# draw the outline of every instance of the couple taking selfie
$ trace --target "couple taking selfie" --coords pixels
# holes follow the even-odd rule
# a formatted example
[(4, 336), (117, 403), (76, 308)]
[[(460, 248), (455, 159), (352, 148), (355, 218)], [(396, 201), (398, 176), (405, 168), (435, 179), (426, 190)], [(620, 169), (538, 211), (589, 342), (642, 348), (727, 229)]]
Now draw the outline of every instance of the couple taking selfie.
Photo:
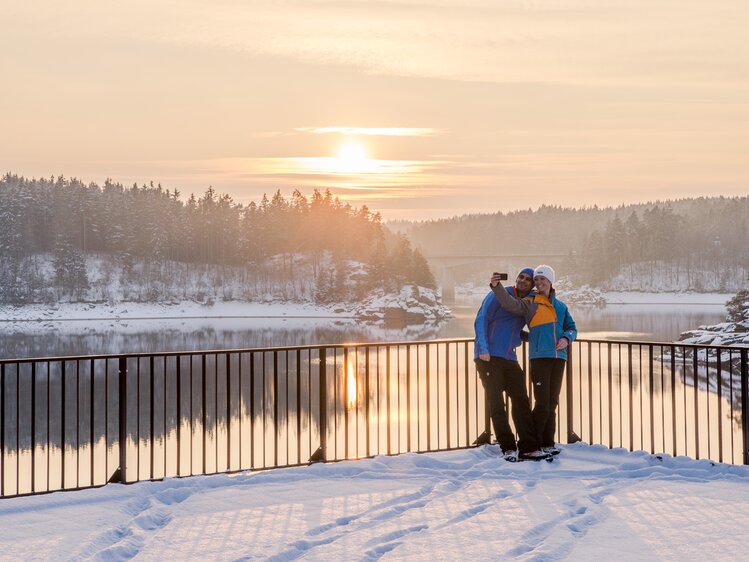
[[(501, 282), (502, 274), (493, 273), (490, 283), (491, 291), (483, 301), (475, 321), (475, 342), (474, 351), (476, 367), (487, 397), (489, 414), (497, 441), (506, 461), (546, 459), (561, 452), (555, 444), (556, 414), (567, 357), (567, 350), (577, 334), (575, 323), (565, 304), (556, 297), (554, 288), (555, 272), (549, 265), (540, 265), (536, 268), (523, 268), (518, 274), (514, 286), (504, 287)], [(515, 349), (521, 344), (521, 333), (526, 325), (528, 329), (530, 375), (533, 386), (534, 405), (532, 411), (525, 383), (525, 375), (518, 362)], [(512, 405), (511, 412), (518, 439), (509, 424), (503, 392), (507, 393)]]

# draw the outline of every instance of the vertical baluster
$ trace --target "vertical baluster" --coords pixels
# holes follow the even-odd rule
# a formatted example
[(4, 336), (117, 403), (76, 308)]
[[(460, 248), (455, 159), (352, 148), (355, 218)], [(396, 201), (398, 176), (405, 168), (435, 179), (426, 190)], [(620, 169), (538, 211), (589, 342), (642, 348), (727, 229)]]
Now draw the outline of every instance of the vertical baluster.
[(742, 413), (743, 454), (743, 463), (749, 466), (749, 380), (749, 350), (742, 348), (740, 352), (741, 362), (741, 391)]
[[(567, 438), (568, 436), (567, 442), (570, 442), (573, 432), (574, 417), (573, 400), (573, 383), (572, 378), (574, 369), (573, 362), (574, 351), (571, 348), (568, 353), (568, 360), (566, 366), (566, 396)], [(578, 342), (577, 346), (579, 350), (582, 344)], [(531, 383), (531, 389), (533, 386)]]
[(698, 400), (699, 394), (698, 389), (699, 385), (698, 376), (698, 348), (693, 348), (694, 396), (694, 423), (695, 445), (695, 458), (700, 459), (699, 432), (699, 405)]
[(705, 360), (705, 367), (706, 389), (705, 395), (706, 397), (706, 415), (707, 437), (707, 459), (712, 458), (712, 441), (711, 436), (712, 430), (711, 426), (710, 405), (710, 371), (709, 348), (704, 348)]
[(301, 444), (302, 440), (302, 427), (301, 423), (302, 417), (301, 397), (303, 385), (302, 384), (302, 373), (301, 367), (302, 363), (301, 358), (301, 350), (297, 349), (296, 352), (296, 374), (295, 378), (296, 382), (296, 417), (297, 447), (296, 464), (302, 464), (302, 448)]
[(671, 380), (672, 415), (672, 438), (673, 442), (672, 447), (672, 453), (675, 458), (678, 454), (677, 443), (677, 425), (676, 402), (676, 346), (672, 345), (670, 347), (670, 358)]
[(427, 342), (426, 347), (425, 367), (426, 369), (426, 404), (427, 430), (427, 451), (431, 450), (431, 406), (430, 402), (431, 388), (430, 357), (430, 346)]
[(683, 402), (684, 424), (684, 454), (688, 455), (689, 451), (688, 442), (688, 427), (687, 414), (688, 410), (687, 401), (687, 376), (686, 363), (687, 349), (685, 346), (682, 351), (682, 360), (683, 386)]
[[(588, 342), (587, 346), (588, 354), (587, 361), (588, 359), (588, 442), (593, 443), (595, 442), (593, 434), (593, 382), (592, 357), (592, 342)], [(581, 430), (583, 424), (581, 422)]]
[(177, 454), (176, 476), (182, 476), (182, 357), (176, 355), (174, 359), (175, 363), (174, 372), (176, 390), (174, 399), (176, 400), (175, 406), (177, 411), (175, 417), (177, 442), (176, 444)]
[(392, 454), (391, 445), (391, 398), (390, 394), (391, 382), (390, 363), (391, 365), (390, 354), (390, 347), (389, 344), (386, 348), (386, 404), (387, 426), (386, 424), (387, 432), (387, 453), (388, 455)]
[(368, 345), (364, 347), (364, 417), (365, 421), (364, 428), (364, 433), (366, 441), (366, 445), (365, 452), (367, 457), (372, 457), (372, 448), (370, 442), (372, 438), (371, 423), (369, 403), (371, 395), (370, 393), (369, 378), (369, 354), (370, 346)]
[(601, 343), (596, 341), (596, 345), (598, 353), (598, 397), (597, 401), (599, 408), (599, 441), (602, 445), (604, 443), (603, 432), (603, 391), (602, 368)]
[(5, 475), (6, 471), (5, 452), (5, 432), (6, 428), (5, 417), (5, 391), (6, 365), (3, 363), (0, 367), (0, 497), (5, 497)]
[[(582, 361), (583, 353), (583, 344), (581, 343), (578, 347), (578, 363), (577, 361), (578, 379), (579, 382), (578, 387), (579, 409), (579, 419), (580, 425), (579, 430), (582, 435), (584, 432), (584, 421), (585, 419), (583, 410), (584, 406), (583, 393), (583, 359)], [(570, 369), (570, 379), (571, 381), (574, 369)], [(573, 426), (568, 427), (568, 432)]]
[(182, 357), (177, 355), (176, 360), (175, 374), (176, 396), (176, 476), (182, 476), (182, 418), (183, 414), (182, 409), (182, 377), (181, 373)]
[[(728, 418), (731, 422), (731, 462), (736, 463), (736, 441), (733, 435), (736, 433), (733, 420), (735, 420), (733, 404), (733, 350), (728, 351), (728, 400), (730, 411)], [(742, 419), (744, 417), (742, 411)]]
[(630, 451), (634, 450), (634, 430), (633, 417), (634, 413), (633, 404), (633, 380), (632, 357), (632, 344), (627, 343), (628, 370), (628, 392), (629, 434), (630, 441), (629, 446)]
[(614, 396), (612, 390), (613, 385), (612, 366), (613, 357), (611, 355), (611, 343), (607, 343), (607, 352), (606, 357), (608, 358), (606, 362), (607, 364), (607, 371), (609, 383), (608, 382), (609, 414), (609, 449), (614, 449)]
[(445, 404), (446, 416), (445, 414), (446, 434), (446, 441), (447, 449), (451, 449), (451, 424), (450, 407), (451, 403), (450, 384), (450, 372), (449, 349), (449, 343), (444, 343), (445, 351), (445, 379), (446, 383)]
[(208, 446), (207, 431), (208, 417), (207, 408), (207, 361), (206, 354), (201, 354), (201, 371), (200, 375), (201, 385), (201, 421), (202, 437), (201, 474), (206, 474), (207, 470), (207, 450)]
[(643, 385), (643, 379), (642, 381), (643, 374), (642, 351), (643, 346), (640, 344), (638, 347), (638, 386), (639, 404), (640, 438), (640, 449), (644, 451), (644, 425), (643, 402), (644, 398)]
[[(123, 483), (127, 483), (127, 443), (128, 439), (127, 426), (127, 359), (124, 357), (120, 357), (119, 362), (119, 481)], [(63, 401), (63, 409), (62, 422), (63, 426), (62, 437), (63, 460), (62, 465), (62, 484), (64, 488), (64, 458), (65, 440), (64, 421), (65, 417), (64, 412), (65, 365), (63, 361), (61, 371), (62, 375)]]
[(149, 479), (154, 479), (154, 456), (155, 452), (154, 425), (154, 403), (155, 398), (154, 363), (154, 358), (152, 355), (149, 359), (149, 465)]
[(411, 346), (406, 344), (406, 451), (411, 451)]
[(665, 384), (664, 351), (663, 345), (659, 346), (660, 362), (660, 398), (662, 414), (661, 419), (661, 424), (662, 444), (661, 451), (665, 453), (667, 451), (666, 440), (666, 424), (665, 405), (666, 401), (665, 390)]
[(31, 409), (30, 428), (30, 451), (31, 455), (30, 474), (30, 492), (36, 492), (35, 481), (36, 441), (36, 364), (32, 362), (30, 366), (31, 386), (31, 396), (30, 405)]
[(96, 373), (94, 360), (90, 359), (90, 386), (89, 390), (90, 400), (90, 415), (89, 419), (90, 427), (90, 433), (89, 437), (90, 441), (90, 486), (95, 486), (95, 447), (96, 443), (95, 426), (95, 405), (99, 402), (96, 398), (95, 393), (95, 378)]
[(717, 386), (717, 409), (718, 431), (718, 459), (721, 464), (724, 460), (723, 447), (723, 435), (722, 412), (722, 350), (716, 347)]
[(278, 399), (279, 392), (278, 389), (278, 351), (272, 351), (272, 382), (273, 396), (272, 413), (273, 435), (273, 467), (278, 467), (278, 440), (280, 428), (278, 406), (279, 408)]
[(618, 398), (619, 406), (618, 410), (619, 414), (619, 421), (618, 425), (619, 431), (619, 446), (624, 447), (623, 430), (623, 396), (624, 392), (622, 386), (622, 343), (617, 344), (618, 354)]
[(417, 450), (421, 451), (421, 418), (422, 420), (421, 411), (421, 354), (419, 350), (419, 346), (417, 344), (416, 351), (416, 360), (417, 382)]
[(321, 460), (324, 461), (327, 457), (327, 375), (327, 348), (321, 347), (319, 351), (319, 372), (318, 377), (319, 381), (318, 386), (319, 398), (319, 433)]
[(731, 462), (736, 463), (735, 454), (735, 442), (734, 435), (735, 431), (734, 426), (734, 379), (733, 375), (734, 371), (733, 366), (733, 350), (730, 350), (728, 359), (729, 377), (729, 401), (730, 413), (729, 418), (731, 421), (730, 427), (731, 445)]
[(650, 450), (651, 454), (655, 453), (654, 403), (654, 387), (653, 360), (653, 345), (648, 345), (648, 362), (649, 384), (649, 409), (650, 431)]
[(232, 438), (233, 436), (232, 425), (234, 418), (232, 410), (232, 386), (231, 382), (232, 378), (232, 368), (229, 354), (225, 353), (223, 356), (225, 363), (225, 378), (226, 400), (225, 406), (226, 442), (226, 461), (224, 469), (230, 471), (234, 465), (232, 463)]
[(349, 405), (348, 401), (349, 393), (349, 381), (348, 372), (351, 367), (349, 362), (348, 353), (348, 348), (344, 347), (343, 350), (343, 395), (342, 399), (344, 422), (344, 458), (349, 459), (349, 424), (348, 417)]
[(470, 427), (469, 408), (470, 404), (469, 395), (469, 376), (470, 371), (469, 366), (469, 349), (468, 351), (469, 344), (465, 342), (463, 343), (464, 357), (464, 374), (463, 372), (464, 379), (465, 395), (464, 399), (465, 405), (465, 417), (466, 421), (465, 426), (465, 443), (467, 447), (471, 443), (470, 436)]

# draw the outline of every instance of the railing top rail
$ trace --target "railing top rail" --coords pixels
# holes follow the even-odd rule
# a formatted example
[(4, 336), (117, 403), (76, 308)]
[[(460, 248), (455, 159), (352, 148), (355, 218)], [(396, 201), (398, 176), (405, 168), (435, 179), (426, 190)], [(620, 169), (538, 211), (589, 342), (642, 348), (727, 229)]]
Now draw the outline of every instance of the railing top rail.
[(743, 349), (749, 349), (749, 345), (730, 345), (708, 344), (691, 344), (677, 341), (669, 342), (637, 340), (601, 339), (595, 339), (581, 338), (574, 341), (584, 343), (593, 343), (608, 344), (641, 346), (664, 347), (674, 347), (694, 349), (719, 349), (739, 352)]
[(464, 343), (471, 342), (475, 338), (449, 338), (443, 339), (412, 341), (362, 342), (329, 343), (301, 345), (242, 348), (175, 351), (149, 352), (142, 352), (111, 354), (64, 356), (56, 356), (32, 358), (0, 359), (0, 365), (35, 362), (56, 361), (71, 361), (90, 360), (168, 356), (168, 357), (236, 353), (285, 351), (297, 350), (342, 348), (410, 346), (431, 344), (454, 343)]
[[(254, 353), (319, 349), (346, 348), (411, 346), (433, 344), (466, 343), (471, 342), (475, 338), (454, 338), (412, 341), (358, 342), (331, 343), (288, 346), (221, 349), (129, 353), (67, 356), (57, 356), (5, 359), (0, 359), (0, 365), (33, 363), (38, 362), (54, 362), (132, 358), (163, 357), (177, 357), (201, 355), (242, 353), (256, 352)], [(621, 345), (632, 346), (642, 346), (722, 350), (740, 352), (748, 349), (749, 345), (731, 345), (689, 344), (678, 342), (670, 342), (606, 339), (595, 339), (581, 338), (574, 341), (580, 343)]]

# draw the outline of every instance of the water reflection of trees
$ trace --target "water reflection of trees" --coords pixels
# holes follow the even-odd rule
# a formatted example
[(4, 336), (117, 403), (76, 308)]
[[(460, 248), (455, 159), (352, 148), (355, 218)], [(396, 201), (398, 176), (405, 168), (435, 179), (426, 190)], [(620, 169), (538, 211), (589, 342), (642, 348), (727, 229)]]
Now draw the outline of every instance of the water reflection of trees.
[[(342, 343), (356, 341), (387, 341), (425, 340), (434, 338), (443, 326), (444, 322), (386, 327), (382, 325), (344, 318), (340, 319), (292, 320), (282, 327), (271, 327), (256, 319), (238, 320), (225, 327), (218, 321), (212, 325), (204, 325), (200, 320), (186, 319), (177, 327), (155, 328), (148, 322), (112, 323), (102, 327), (72, 331), (67, 327), (65, 331), (48, 330), (38, 333), (8, 333), (3, 335), (1, 358), (8, 358), (93, 355), (133, 353), (156, 353), (199, 350), (242, 349)], [(282, 319), (272, 319), (276, 325)], [(136, 324), (137, 331), (131, 331)]]
[(664, 351), (662, 359), (675, 366), (682, 382), (688, 386), (694, 387), (699, 390), (716, 394), (731, 404), (730, 416), (735, 420), (740, 422), (742, 409), (741, 396), (741, 383), (742, 377), (741, 352), (737, 349), (730, 349), (705, 347), (697, 348), (675, 346)]
[[(4, 462), (18, 469), (16, 482), (11, 469), (5, 471), (9, 489), (30, 490), (34, 477), (50, 489), (102, 484), (112, 477), (120, 464), (120, 361), (125, 365), (126, 400), (127, 478), (131, 480), (306, 463), (329, 436), (328, 458), (348, 458), (384, 452), (404, 452), (407, 448), (399, 436), (405, 431), (409, 439), (413, 424), (421, 428), (422, 420), (410, 420), (409, 406), (429, 403), (426, 394), (432, 395), (432, 410), (440, 412), (440, 394), (463, 393), (464, 410), (454, 409), (455, 426), (464, 428), (464, 446), (477, 429), (476, 413), (471, 431), (467, 426), (468, 390), (465, 374), (473, 372), (465, 342), (462, 350), (437, 351), (438, 345), (406, 346), (326, 347), (326, 361), (321, 363), (320, 348), (261, 351), (155, 355), (8, 363), (2, 367)], [(432, 388), (423, 369), (432, 354)], [(472, 408), (478, 408), (477, 387), (473, 380)], [(320, 417), (324, 416), (326, 431), (322, 436)], [(443, 423), (450, 434), (449, 415)], [(451, 363), (450, 375), (442, 372)]]

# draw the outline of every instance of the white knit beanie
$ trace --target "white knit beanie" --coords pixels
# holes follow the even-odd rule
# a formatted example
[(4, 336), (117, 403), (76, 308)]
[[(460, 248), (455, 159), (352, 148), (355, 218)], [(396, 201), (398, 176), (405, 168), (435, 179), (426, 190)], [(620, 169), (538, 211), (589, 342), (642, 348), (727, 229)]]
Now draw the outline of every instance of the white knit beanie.
[(553, 285), (555, 278), (555, 273), (553, 268), (547, 265), (540, 265), (534, 269), (534, 278), (538, 276), (542, 276), (549, 280), (549, 282)]

